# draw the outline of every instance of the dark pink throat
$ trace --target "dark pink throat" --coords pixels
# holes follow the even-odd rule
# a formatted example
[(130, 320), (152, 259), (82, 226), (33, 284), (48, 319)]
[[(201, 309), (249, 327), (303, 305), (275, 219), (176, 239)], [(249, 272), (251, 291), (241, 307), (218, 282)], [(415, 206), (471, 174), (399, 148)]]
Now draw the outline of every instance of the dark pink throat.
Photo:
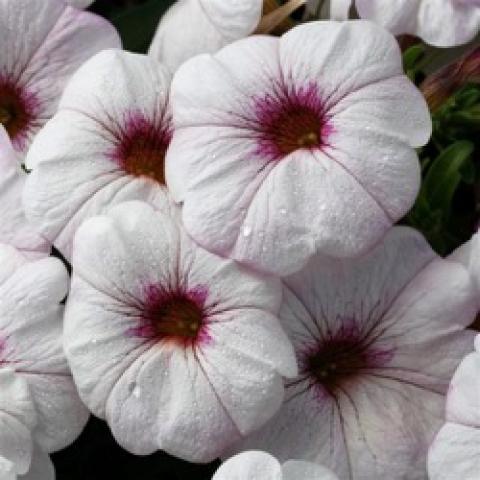
[(0, 76), (0, 122), (6, 130), (14, 145), (18, 148), (23, 148), (30, 129), (35, 121), (38, 104), (35, 96), (27, 92), (9, 79)]
[(371, 341), (364, 337), (356, 326), (352, 323), (341, 328), (334, 334), (328, 336), (317, 343), (308, 347), (302, 354), (300, 361), (302, 374), (310, 377), (313, 382), (321, 387), (330, 394), (334, 394), (348, 382), (372, 369), (381, 368), (393, 358), (393, 351), (389, 349), (380, 349), (374, 346)]
[(255, 107), (259, 133), (258, 144), (258, 154), (276, 160), (280, 159), (298, 150), (305, 149), (313, 150), (320, 149), (325, 145), (328, 135), (331, 130), (325, 114), (324, 105), (318, 93), (316, 85), (312, 84), (293, 92), (282, 92), (258, 98), (255, 103)]
[(112, 159), (127, 173), (133, 176), (150, 178), (160, 184), (165, 186), (165, 158), (172, 134), (172, 129), (169, 119), (156, 123), (148, 120), (143, 116), (139, 114), (133, 114), (128, 117), (126, 125), (121, 131), (114, 151), (111, 155)]
[(166, 289), (158, 285), (151, 285), (145, 288), (145, 299), (142, 306), (138, 325), (128, 332), (134, 336), (156, 340), (169, 340), (184, 345), (194, 344), (208, 339), (207, 324), (208, 311), (205, 305), (208, 294), (208, 290), (201, 285), (191, 289)]

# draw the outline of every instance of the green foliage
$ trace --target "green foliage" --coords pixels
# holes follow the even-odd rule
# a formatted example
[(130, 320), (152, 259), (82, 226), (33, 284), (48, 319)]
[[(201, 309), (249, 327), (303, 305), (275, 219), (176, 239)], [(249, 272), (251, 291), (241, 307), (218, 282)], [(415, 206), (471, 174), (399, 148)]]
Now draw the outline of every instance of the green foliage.
[(468, 239), (475, 229), (478, 221), (480, 185), (480, 85), (465, 85), (453, 94), (432, 116), (433, 126), (433, 133), (431, 142), (419, 152), (422, 168), (423, 181), (417, 201), (406, 219), (407, 223), (422, 231), (439, 254), (446, 254)]

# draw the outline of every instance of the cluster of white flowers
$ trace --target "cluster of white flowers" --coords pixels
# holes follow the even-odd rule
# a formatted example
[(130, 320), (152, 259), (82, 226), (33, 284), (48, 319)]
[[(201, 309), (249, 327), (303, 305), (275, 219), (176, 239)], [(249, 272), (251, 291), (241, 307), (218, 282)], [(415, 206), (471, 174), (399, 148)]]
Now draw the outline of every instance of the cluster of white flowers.
[[(436, 255), (419, 232), (394, 225), (413, 205), (421, 182), (416, 148), (429, 142), (432, 120), (423, 96), (404, 74), (398, 42), (390, 32), (416, 34), (433, 44), (450, 45), (468, 41), (480, 26), (478, 0), (355, 0), (359, 15), (370, 20), (316, 21), (296, 26), (281, 37), (253, 35), (262, 13), (262, 0), (180, 0), (163, 16), (148, 56), (125, 52), (112, 25), (83, 9), (92, 1), (34, 0), (0, 0), (0, 30), (5, 47), (0, 54), (0, 329), (0, 480), (55, 478), (48, 454), (69, 445), (82, 431), (90, 412), (107, 422), (119, 445), (139, 456), (161, 450), (195, 463), (228, 458), (215, 475), (214, 480), (422, 480), (429, 474), (432, 480), (474, 480), (480, 461), (480, 346), (471, 354), (475, 333), (468, 329), (480, 310), (480, 240), (477, 236), (445, 260)], [(346, 18), (352, 2), (332, 0), (332, 15)], [(71, 276), (61, 261), (49, 255), (53, 246), (72, 266)]]

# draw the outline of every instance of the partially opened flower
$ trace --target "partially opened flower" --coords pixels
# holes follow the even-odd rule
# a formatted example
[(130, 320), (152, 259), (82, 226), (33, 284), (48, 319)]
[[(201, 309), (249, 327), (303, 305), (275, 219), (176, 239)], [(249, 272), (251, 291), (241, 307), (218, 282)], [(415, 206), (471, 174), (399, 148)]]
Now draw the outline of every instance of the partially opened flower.
[(277, 411), (283, 400), (284, 388), (281, 376), (295, 376), (296, 365), (292, 347), (276, 318), (281, 298), (280, 283), (275, 279), (261, 277), (244, 270), (234, 262), (217, 257), (196, 246), (180, 229), (178, 222), (140, 202), (130, 202), (113, 208), (108, 216), (99, 216), (84, 222), (76, 235), (73, 259), (74, 274), (66, 314), (65, 348), (80, 395), (95, 415), (106, 419), (117, 441), (126, 449), (136, 454), (148, 454), (160, 448), (183, 459), (202, 462), (214, 459), (227, 447), (260, 426)]
[(34, 404), (26, 381), (12, 369), (0, 367), (0, 480), (16, 480), (19, 474), (22, 480), (54, 480), (53, 466), (48, 455), (42, 451), (33, 443), (31, 433), (36, 424), (36, 416)]
[(329, 470), (317, 464), (301, 461), (288, 461), (282, 465), (272, 456), (266, 453), (259, 451), (248, 451), (239, 454), (231, 458), (221, 465), (211, 480), (338, 480), (336, 476)]
[(27, 383), (34, 402), (38, 421), (33, 433), (33, 438), (44, 451), (51, 452), (64, 447), (73, 441), (81, 431), (86, 422), (88, 413), (78, 397), (63, 351), (62, 342), (62, 326), (63, 306), (59, 304), (66, 295), (68, 287), (68, 275), (62, 263), (57, 259), (49, 258), (28, 262), (23, 255), (10, 246), (0, 244), (0, 367), (10, 367)]
[(13, 479), (17, 475), (23, 474), (27, 472), (31, 464), (33, 448), (31, 433), (36, 423), (35, 408), (26, 381), (9, 368), (4, 368), (0, 362), (0, 476), (3, 480), (2, 474), (11, 474)]
[(428, 109), (420, 93), (403, 74), (400, 52), (395, 40), (389, 33), (369, 22), (312, 22), (293, 29), (281, 38), (254, 36), (229, 45), (215, 55), (202, 55), (188, 61), (177, 71), (172, 84), (172, 105), (175, 130), (166, 161), (167, 184), (174, 198), (183, 204), (183, 220), (188, 232), (199, 244), (212, 251), (248, 264), (258, 269), (281, 274), (297, 271), (317, 252), (338, 257), (355, 256), (372, 246), (411, 205), (416, 195), (420, 181), (418, 161), (413, 146), (423, 145), (429, 139), (431, 124)]
[(430, 449), (428, 459), (429, 480), (448, 480), (452, 479), (477, 480), (480, 469), (480, 335), (476, 336), (475, 343), (475, 351), (464, 358), (453, 377), (447, 397), (446, 413), (447, 423), (442, 427)]
[(263, 0), (178, 0), (167, 12), (162, 18), (156, 32), (149, 50), (149, 55), (162, 62), (173, 72), (186, 60), (201, 53), (214, 53), (224, 46), (234, 41), (247, 36), (254, 31), (259, 22), (262, 11)]
[(437, 257), (420, 235), (407, 228), (395, 227), (371, 253), (350, 262), (314, 258), (304, 270), (285, 279), (285, 295), (280, 317), (295, 346), (300, 372), (297, 378), (288, 382), (286, 400), (280, 412), (261, 430), (244, 443), (241, 447), (264, 449), (281, 459), (297, 458), (322, 464), (330, 468), (343, 480), (383, 480), (424, 479), (426, 475), (426, 453), (436, 432), (442, 424), (444, 401), (450, 378), (461, 359), (470, 348), (475, 332), (465, 330), (477, 313), (476, 294), (470, 275), (462, 265)]
[(0, 29), (2, 37), (2, 51), (0, 55), (0, 123), (4, 125), (17, 151), (24, 154), (36, 133), (41, 127), (54, 113), (65, 84), (75, 70), (92, 55), (103, 49), (120, 45), (119, 37), (113, 27), (100, 17), (68, 6), (61, 0), (0, 0)]
[(32, 169), (26, 182), (24, 200), (27, 216), (38, 228), (69, 259), (74, 233), (83, 220), (99, 213), (112, 204), (136, 199), (159, 205), (168, 204), (164, 176), (164, 159), (172, 131), (170, 109), (168, 104), (170, 76), (158, 62), (148, 57), (115, 50), (109, 50), (100, 53), (83, 65), (75, 74), (65, 91), (56, 114), (39, 133), (33, 143), (26, 160), (28, 168)]
[(10, 244), (20, 250), (26, 256), (30, 258), (35, 258), (47, 255), (50, 248), (49, 242), (42, 237), (26, 219), (22, 201), (23, 189), (27, 174), (21, 169), (18, 157), (12, 146), (9, 138), (4, 128), (0, 124), (0, 243)]
[(480, 29), (480, 0), (356, 0), (355, 4), (359, 14), (363, 18), (373, 20), (391, 31), (394, 35), (405, 34), (412, 34), (418, 36), (428, 43), (440, 47), (447, 47), (464, 44), (473, 39)]

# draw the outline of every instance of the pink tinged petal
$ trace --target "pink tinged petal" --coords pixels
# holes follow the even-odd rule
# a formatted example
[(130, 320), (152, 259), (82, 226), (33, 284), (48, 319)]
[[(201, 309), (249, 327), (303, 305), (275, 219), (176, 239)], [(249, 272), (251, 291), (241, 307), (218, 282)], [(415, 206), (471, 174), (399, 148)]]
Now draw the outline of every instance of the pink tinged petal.
[(163, 160), (171, 135), (170, 111), (168, 105), (169, 74), (156, 62), (144, 56), (111, 50), (97, 55), (81, 67), (73, 77), (62, 98), (59, 111), (37, 136), (27, 157), (28, 168), (33, 169), (26, 182), (24, 201), (28, 217), (57, 247), (67, 258), (71, 257), (72, 240), (76, 230), (85, 219), (105, 211), (109, 206), (128, 200), (142, 200), (157, 206), (168, 208), (169, 202), (164, 183)]
[[(213, 477), (212, 480), (266, 480), (286, 480), (282, 472), (282, 467), (278, 461), (272, 456), (264, 452), (258, 451), (246, 451), (235, 456), (224, 462), (219, 468)], [(306, 477), (292, 477), (288, 480), (298, 480), (301, 478), (305, 478), (305, 480), (317, 480), (314, 478)]]
[(480, 429), (452, 423), (446, 423), (439, 432), (429, 451), (428, 458), (428, 472), (430, 480), (447, 480), (456, 479), (475, 480), (478, 476), (480, 469)]
[(14, 151), (8, 136), (4, 128), (0, 125), (0, 216), (2, 219), (0, 226), (0, 242), (12, 245), (18, 249), (29, 258), (33, 259), (48, 255), (50, 247), (49, 243), (42, 237), (26, 219), (22, 203), (22, 194), (26, 176), (21, 170), (18, 162), (17, 155)]
[(240, 2), (233, 0), (183, 0), (174, 4), (162, 18), (156, 32), (148, 54), (163, 63), (173, 72), (186, 60), (201, 53), (213, 53), (228, 44), (251, 34), (258, 24), (262, 13), (262, 0), (248, 0)]
[(320, 465), (315, 464), (311, 462), (298, 461), (294, 460), (290, 460), (282, 465), (283, 476), (283, 480), (298, 480), (302, 479), (315, 480), (338, 480), (338, 477), (330, 470)]
[[(74, 273), (66, 315), (65, 347), (80, 394), (91, 410), (107, 420), (118, 442), (132, 452), (144, 454), (160, 449), (192, 461), (208, 461), (218, 456), (230, 443), (239, 440), (244, 429), (257, 428), (260, 419), (273, 414), (272, 405), (264, 406), (265, 398), (278, 406), (284, 392), (280, 373), (295, 372), (295, 362), (289, 342), (272, 313), (278, 309), (281, 288), (276, 280), (267, 280), (245, 271), (230, 260), (221, 259), (201, 250), (180, 231), (176, 221), (139, 202), (131, 202), (112, 209), (108, 215), (91, 219), (80, 228), (76, 236), (73, 261)], [(243, 333), (238, 335), (238, 350), (233, 350), (231, 360), (224, 353), (222, 336), (235, 335), (235, 322)], [(187, 336), (184, 323), (192, 321), (185, 314), (193, 314), (193, 304), (202, 312), (202, 318), (195, 336)], [(239, 396), (243, 402), (245, 392), (252, 392), (255, 403), (249, 412), (242, 411)], [(239, 375), (246, 363), (250, 366), (250, 373)], [(258, 331), (251, 326), (256, 322), (266, 325)], [(175, 310), (173, 305), (181, 300), (183, 310)], [(260, 335), (266, 344), (262, 349)], [(278, 356), (273, 345), (283, 354)]]
[(52, 258), (47, 258), (19, 266), (0, 287), (1, 309), (0, 331), (5, 337), (5, 344), (1, 357), (1, 363), (14, 368), (27, 381), (37, 409), (38, 421), (34, 434), (36, 440), (45, 451), (53, 451), (65, 447), (77, 437), (87, 421), (88, 413), (78, 397), (63, 351), (62, 338), (63, 307), (59, 303), (65, 298), (68, 288), (68, 274), (60, 261)]
[[(10, 131), (16, 150), (24, 153), (36, 132), (54, 113), (64, 86), (74, 71), (86, 60), (98, 51), (120, 45), (119, 37), (113, 27), (101, 17), (66, 6), (62, 1), (37, 2), (36, 0), (21, 0), (14, 2), (2, 2), (1, 30), (8, 33), (4, 43), (8, 46), (0, 61), (2, 73), (0, 84), (11, 93), (8, 105), (15, 107), (13, 119), (18, 119), (17, 112), (24, 121), (22, 125), (13, 124), (10, 120)], [(17, 30), (19, 25), (29, 25), (26, 42), (17, 42), (18, 34)]]
[(36, 445), (35, 445), (31, 464), (28, 473), (19, 477), (19, 480), (55, 480), (55, 473), (53, 464), (48, 454), (43, 451)]
[(0, 370), (0, 390), (2, 394), (0, 397), (0, 458), (3, 457), (3, 468), (8, 472), (15, 474), (24, 474), (28, 469), (31, 461), (32, 453), (32, 441), (30, 433), (36, 422), (35, 408), (26, 382), (11, 369), (2, 367)]
[[(438, 47), (449, 47), (463, 44), (471, 41), (480, 29), (480, 10), (474, 4), (458, 0), (357, 0), (356, 5), (360, 16), (380, 24), (396, 35), (406, 33), (416, 35), (428, 43)], [(445, 18), (449, 18), (449, 22), (444, 22)]]
[(447, 421), (473, 427), (480, 429), (480, 354), (476, 352), (468, 355), (462, 360), (451, 381), (446, 403)]

